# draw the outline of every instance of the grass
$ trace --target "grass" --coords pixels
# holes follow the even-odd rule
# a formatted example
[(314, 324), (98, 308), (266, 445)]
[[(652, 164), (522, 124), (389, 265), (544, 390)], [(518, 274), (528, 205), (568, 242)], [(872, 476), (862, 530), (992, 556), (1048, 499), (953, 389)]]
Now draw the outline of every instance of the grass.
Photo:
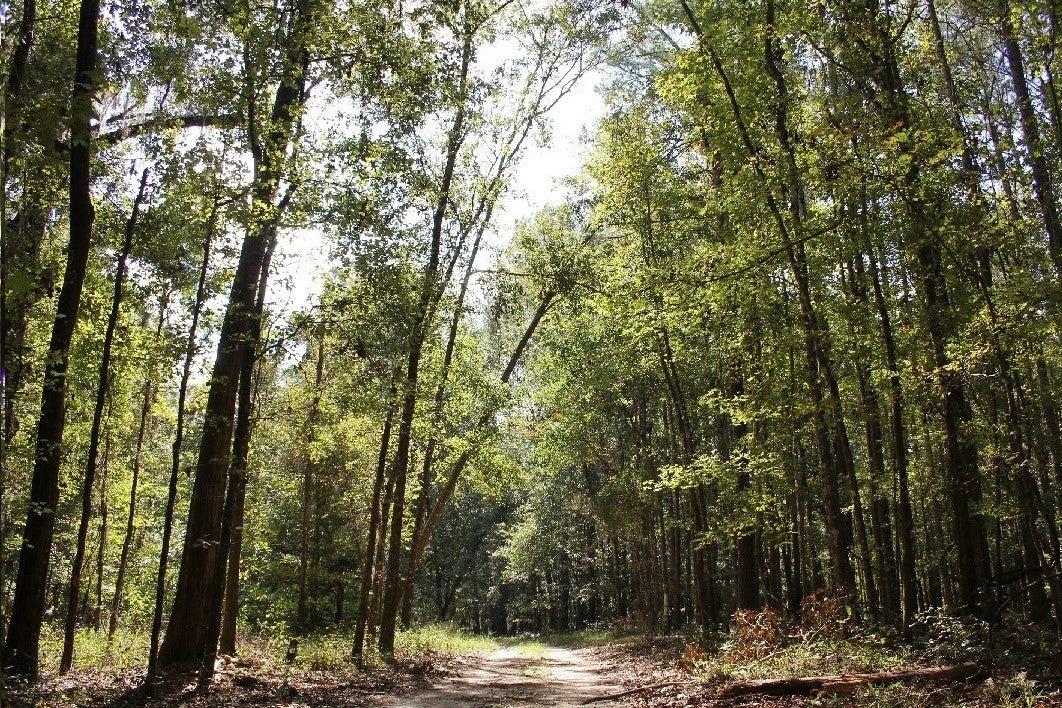
[[(432, 624), (398, 631), (396, 635), (395, 644), (395, 655), (413, 658), (434, 655), (456, 655), (496, 649), (501, 645), (492, 638), (474, 635), (449, 624)], [(345, 633), (327, 633), (306, 636), (300, 639), (295, 665), (310, 670), (342, 673), (354, 670), (351, 662), (352, 636)], [(288, 647), (287, 640), (269, 639), (271, 658), (279, 663), (283, 661)], [(382, 663), (382, 658), (368, 645), (366, 659), (370, 665)]]
[[(136, 632), (119, 629), (112, 640), (108, 642), (106, 635), (87, 628), (79, 630), (75, 637), (73, 667), (75, 671), (117, 676), (147, 665), (149, 635), (145, 632)], [(433, 624), (399, 631), (396, 636), (396, 654), (409, 657), (434, 654), (455, 655), (496, 649), (501, 646), (498, 641), (489, 637), (473, 635), (452, 625)], [(321, 633), (300, 638), (295, 667), (308, 670), (344, 673), (354, 670), (351, 661), (352, 635), (345, 633)], [(288, 637), (251, 634), (240, 634), (238, 645), (240, 658), (265, 665), (284, 666), (289, 643)], [(57, 674), (63, 643), (62, 628), (54, 625), (46, 625), (40, 642), (41, 671), (46, 674)], [(366, 659), (376, 665), (382, 660), (371, 649)]]
[[(861, 688), (857, 705), (887, 708), (914, 705), (996, 705), (1014, 708), (1034, 706), (1059, 686), (1042, 662), (1052, 651), (1048, 635), (1029, 626), (1011, 627), (1005, 636), (997, 631), (994, 642), (984, 642), (982, 628), (947, 617), (926, 620), (915, 644), (904, 644), (896, 638), (848, 627), (848, 637), (841, 632), (807, 631), (766, 617), (748, 618), (710, 652), (695, 644), (688, 644), (678, 666), (713, 683), (735, 680), (881, 671), (918, 666), (944, 665), (976, 659), (993, 668), (993, 678), (969, 685), (889, 684)], [(41, 668), (53, 688), (74, 704), (87, 697), (93, 686), (126, 684), (146, 665), (148, 634), (120, 629), (110, 643), (104, 634), (82, 629), (76, 636), (73, 675), (55, 678), (63, 642), (60, 627), (49, 626), (41, 639)], [(547, 655), (550, 645), (578, 648), (622, 644), (636, 647), (644, 635), (609, 630), (502, 639), (472, 634), (448, 624), (433, 624), (400, 631), (396, 638), (396, 656), (406, 668), (445, 663), (446, 657), (510, 647), (533, 664)], [(246, 634), (239, 637), (241, 671), (262, 675), (308, 675), (310, 671), (349, 677), (356, 673), (350, 658), (352, 639), (348, 633), (323, 633), (300, 638), (296, 661), (285, 662), (289, 640), (282, 634)], [(854, 705), (852, 697), (822, 697), (807, 705), (831, 708)], [(382, 667), (383, 659), (370, 648), (365, 658), (371, 667)]]
[(399, 631), (396, 637), (396, 650), (412, 653), (427, 651), (450, 654), (458, 654), (476, 651), (490, 651), (498, 648), (502, 645), (493, 638), (482, 635), (475, 635), (449, 624), (431, 624)]
[[(108, 673), (119, 674), (147, 664), (149, 635), (144, 632), (133, 632), (119, 628), (110, 642), (105, 631), (100, 633), (88, 628), (82, 628), (75, 635), (73, 659), (73, 669), (78, 670), (102, 669)], [(45, 672), (57, 672), (63, 645), (63, 630), (57, 625), (45, 625), (40, 641), (41, 670)]]
[(548, 653), (549, 649), (548, 645), (540, 641), (534, 640), (522, 639), (507, 644), (522, 656), (531, 659), (539, 659), (543, 657)]
[(597, 647), (617, 643), (621, 643), (644, 635), (627, 631), (603, 630), (561, 633), (550, 634), (546, 637), (551, 644), (571, 648)]

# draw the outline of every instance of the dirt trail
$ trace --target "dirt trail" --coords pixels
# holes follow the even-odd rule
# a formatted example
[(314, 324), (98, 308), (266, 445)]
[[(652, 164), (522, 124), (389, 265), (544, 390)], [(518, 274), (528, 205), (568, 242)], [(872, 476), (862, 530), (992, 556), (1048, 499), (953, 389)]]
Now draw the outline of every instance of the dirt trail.
[(505, 647), (489, 653), (470, 656), (458, 666), (458, 675), (439, 680), (428, 689), (403, 697), (390, 697), (378, 704), (390, 708), (456, 708), (460, 706), (506, 707), (533, 706), (554, 706), (563, 707), (580, 706), (585, 699), (621, 690), (620, 686), (603, 673), (607, 670), (579, 651), (549, 646), (545, 653), (523, 653), (517, 648)]

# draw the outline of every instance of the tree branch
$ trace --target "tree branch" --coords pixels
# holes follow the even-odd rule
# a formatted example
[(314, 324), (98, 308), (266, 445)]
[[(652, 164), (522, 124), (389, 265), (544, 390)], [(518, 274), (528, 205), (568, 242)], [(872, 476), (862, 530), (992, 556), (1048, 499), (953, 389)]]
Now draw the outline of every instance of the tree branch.
[(242, 122), (242, 117), (234, 114), (228, 115), (204, 114), (188, 114), (184, 115), (155, 115), (95, 134), (94, 139), (108, 145), (115, 145), (122, 141), (156, 131), (174, 128), (180, 129), (201, 127), (228, 128), (238, 127)]

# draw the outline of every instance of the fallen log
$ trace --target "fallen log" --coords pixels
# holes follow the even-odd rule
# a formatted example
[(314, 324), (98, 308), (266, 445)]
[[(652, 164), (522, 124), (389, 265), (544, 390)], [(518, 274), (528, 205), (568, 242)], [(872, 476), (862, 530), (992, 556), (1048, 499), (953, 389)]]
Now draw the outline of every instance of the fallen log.
[(724, 698), (752, 694), (762, 694), (778, 696), (809, 696), (822, 693), (850, 693), (866, 685), (904, 681), (922, 680), (929, 681), (958, 681), (970, 679), (981, 673), (982, 669), (977, 663), (973, 662), (943, 667), (927, 667), (905, 670), (865, 673), (826, 675), (792, 678), (748, 680), (732, 683), (722, 688), (718, 695)]

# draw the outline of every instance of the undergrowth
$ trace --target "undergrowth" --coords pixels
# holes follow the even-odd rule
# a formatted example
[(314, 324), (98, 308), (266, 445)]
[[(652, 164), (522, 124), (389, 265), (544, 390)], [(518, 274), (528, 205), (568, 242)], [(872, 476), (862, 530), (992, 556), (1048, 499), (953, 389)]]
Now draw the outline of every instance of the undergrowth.
[(430, 651), (453, 654), (497, 649), (500, 645), (496, 639), (483, 635), (474, 635), (451, 624), (430, 624), (399, 631), (396, 637), (396, 650), (411, 652)]
[[(146, 664), (148, 653), (149, 634), (142, 632), (134, 632), (119, 628), (112, 639), (108, 640), (106, 632), (97, 632), (89, 628), (82, 628), (75, 635), (73, 665), (74, 670), (104, 670), (110, 673), (122, 673)], [(63, 632), (61, 627), (47, 625), (40, 637), (40, 666), (43, 673), (57, 672), (63, 645)]]
[(861, 686), (856, 695), (822, 696), (808, 704), (825, 708), (856, 705), (883, 708), (928, 705), (1004, 706), (1010, 708), (1055, 705), (1047, 697), (1059, 688), (1059, 677), (1050, 665), (1051, 633), (1038, 627), (1007, 622), (993, 627), (979, 620), (960, 619), (937, 611), (919, 615), (910, 643), (889, 630), (875, 631), (853, 621), (842, 601), (827, 597), (805, 599), (801, 623), (788, 622), (772, 610), (736, 612), (730, 633), (715, 651), (707, 651), (697, 643), (688, 644), (678, 663), (680, 669), (710, 683), (764, 679), (879, 672), (974, 662), (983, 667), (985, 673), (976, 681), (935, 685), (931, 683), (892, 683)]
[[(414, 664), (434, 656), (449, 656), (494, 649), (501, 645), (490, 637), (475, 635), (449, 624), (431, 624), (397, 631), (395, 641), (395, 656), (400, 662)], [(351, 671), (352, 636), (344, 633), (326, 633), (311, 635), (300, 638), (296, 658), (292, 663), (298, 667), (318, 671), (330, 671), (336, 673)], [(285, 659), (290, 642), (277, 639), (270, 639), (272, 657), (277, 663)], [(370, 667), (382, 664), (383, 660), (371, 643), (367, 642), (365, 660)]]

